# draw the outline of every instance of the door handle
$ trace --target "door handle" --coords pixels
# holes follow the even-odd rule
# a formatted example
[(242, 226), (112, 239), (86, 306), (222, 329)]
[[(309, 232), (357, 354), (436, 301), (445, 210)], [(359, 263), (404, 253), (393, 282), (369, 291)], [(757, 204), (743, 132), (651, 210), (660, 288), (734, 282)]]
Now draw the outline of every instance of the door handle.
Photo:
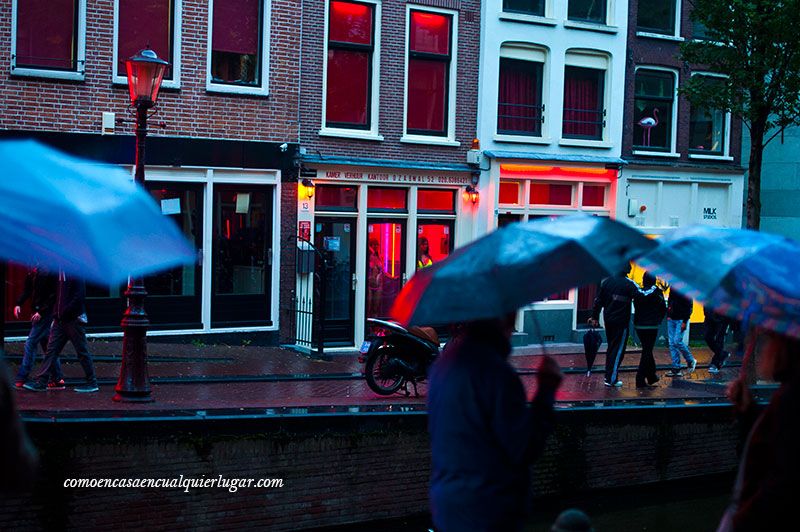
[(354, 292), (356, 290), (357, 278), (355, 273), (353, 273), (351, 279), (351, 288)]

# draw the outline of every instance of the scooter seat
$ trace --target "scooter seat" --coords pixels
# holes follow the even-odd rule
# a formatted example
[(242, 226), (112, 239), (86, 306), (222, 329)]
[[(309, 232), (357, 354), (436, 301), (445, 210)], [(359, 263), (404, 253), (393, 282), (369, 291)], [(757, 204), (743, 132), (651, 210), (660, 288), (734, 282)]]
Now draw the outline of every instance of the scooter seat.
[(436, 345), (440, 344), (439, 343), (438, 335), (433, 327), (421, 327), (413, 326), (408, 328), (408, 332), (413, 335)]

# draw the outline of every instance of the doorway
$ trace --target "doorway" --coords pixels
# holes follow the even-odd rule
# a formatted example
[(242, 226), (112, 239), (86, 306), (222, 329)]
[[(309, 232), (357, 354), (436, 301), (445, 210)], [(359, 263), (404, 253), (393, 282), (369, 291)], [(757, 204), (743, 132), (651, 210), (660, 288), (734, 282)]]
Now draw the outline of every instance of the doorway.
[[(352, 346), (354, 341), (355, 271), (357, 218), (345, 217), (317, 217), (315, 221), (314, 245), (323, 253), (328, 264), (325, 282), (325, 292), (324, 321), (326, 346)], [(319, 289), (315, 289), (315, 294), (319, 294)]]

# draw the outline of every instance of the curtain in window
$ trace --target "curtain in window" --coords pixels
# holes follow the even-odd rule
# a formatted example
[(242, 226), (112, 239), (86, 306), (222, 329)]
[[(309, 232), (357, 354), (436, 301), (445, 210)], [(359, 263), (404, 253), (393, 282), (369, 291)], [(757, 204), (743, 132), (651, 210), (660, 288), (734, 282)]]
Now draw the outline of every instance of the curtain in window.
[(540, 135), (541, 117), (541, 66), (529, 61), (525, 61), (502, 58), (500, 64), (500, 75), (498, 101), (498, 132), (502, 133)]
[(162, 59), (170, 63), (165, 72), (164, 79), (172, 79), (172, 63), (174, 62), (172, 46), (172, 21), (173, 4), (172, 0), (119, 0), (118, 17), (119, 24), (118, 33), (118, 51), (117, 74), (121, 76), (126, 76), (125, 61), (141, 50), (148, 46)]
[(260, 17), (259, 4), (262, 0), (214, 0), (213, 9), (213, 21), (212, 50), (242, 55), (253, 55), (258, 54)]
[(68, 70), (76, 70), (77, 40), (77, 29), (75, 24), (77, 0), (20, 0), (17, 5), (16, 38), (16, 66), (23, 67)]
[(450, 59), (450, 44), (451, 20), (449, 16), (429, 12), (411, 11), (409, 38), (409, 46), (407, 110), (407, 130), (414, 133), (444, 135), (447, 129), (446, 112), (446, 104), (448, 93), (448, 74)]
[(600, 88), (599, 75), (603, 72), (585, 68), (567, 67), (565, 77), (563, 133), (565, 137), (579, 137), (602, 138), (602, 110), (600, 106)]

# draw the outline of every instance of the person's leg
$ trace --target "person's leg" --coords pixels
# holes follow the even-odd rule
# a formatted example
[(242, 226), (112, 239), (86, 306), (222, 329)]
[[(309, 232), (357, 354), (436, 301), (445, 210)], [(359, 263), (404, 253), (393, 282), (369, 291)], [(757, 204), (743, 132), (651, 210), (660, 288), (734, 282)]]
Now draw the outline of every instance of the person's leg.
[(16, 382), (25, 382), (27, 379), (35, 362), (37, 346), (45, 332), (41, 321), (32, 324), (24, 345), (23, 357), (15, 379)]
[(74, 347), (79, 361), (84, 371), (86, 379), (86, 384), (92, 386), (96, 386), (97, 382), (92, 357), (89, 351), (84, 326), (78, 320), (74, 320), (64, 325), (70, 341)]
[(711, 317), (707, 316), (704, 325), (705, 329), (704, 340), (707, 345), (711, 350), (713, 354), (710, 364), (716, 365), (721, 354), (721, 350), (718, 341), (720, 321)]
[(68, 338), (63, 329), (62, 325), (58, 320), (54, 320), (50, 329), (50, 333), (48, 341), (48, 348), (47, 353), (33, 379), (39, 383), (46, 386), (47, 382), (55, 379), (54, 368), (60, 354), (66, 344)]
[(670, 355), (671, 357), (672, 369), (676, 372), (680, 370), (680, 354), (678, 344), (682, 342), (682, 332), (680, 329), (681, 321), (679, 320), (667, 319), (667, 329)]
[(608, 344), (605, 366), (605, 381), (613, 385), (619, 380), (619, 374), (618, 370), (624, 357), (628, 333), (627, 326), (622, 326), (610, 324), (606, 324), (606, 332)]
[(677, 347), (679, 351), (690, 368), (689, 371), (693, 371), (695, 366), (696, 366), (696, 362), (688, 346), (684, 340), (684, 330), (681, 330), (681, 327), (684, 322), (682, 321), (678, 321), (678, 329), (677, 338), (678, 340)]
[(642, 345), (642, 352), (639, 367), (637, 371), (636, 382), (637, 386), (653, 383), (658, 380), (655, 371), (655, 363), (653, 354), (653, 350), (657, 336), (658, 329), (637, 329)]

